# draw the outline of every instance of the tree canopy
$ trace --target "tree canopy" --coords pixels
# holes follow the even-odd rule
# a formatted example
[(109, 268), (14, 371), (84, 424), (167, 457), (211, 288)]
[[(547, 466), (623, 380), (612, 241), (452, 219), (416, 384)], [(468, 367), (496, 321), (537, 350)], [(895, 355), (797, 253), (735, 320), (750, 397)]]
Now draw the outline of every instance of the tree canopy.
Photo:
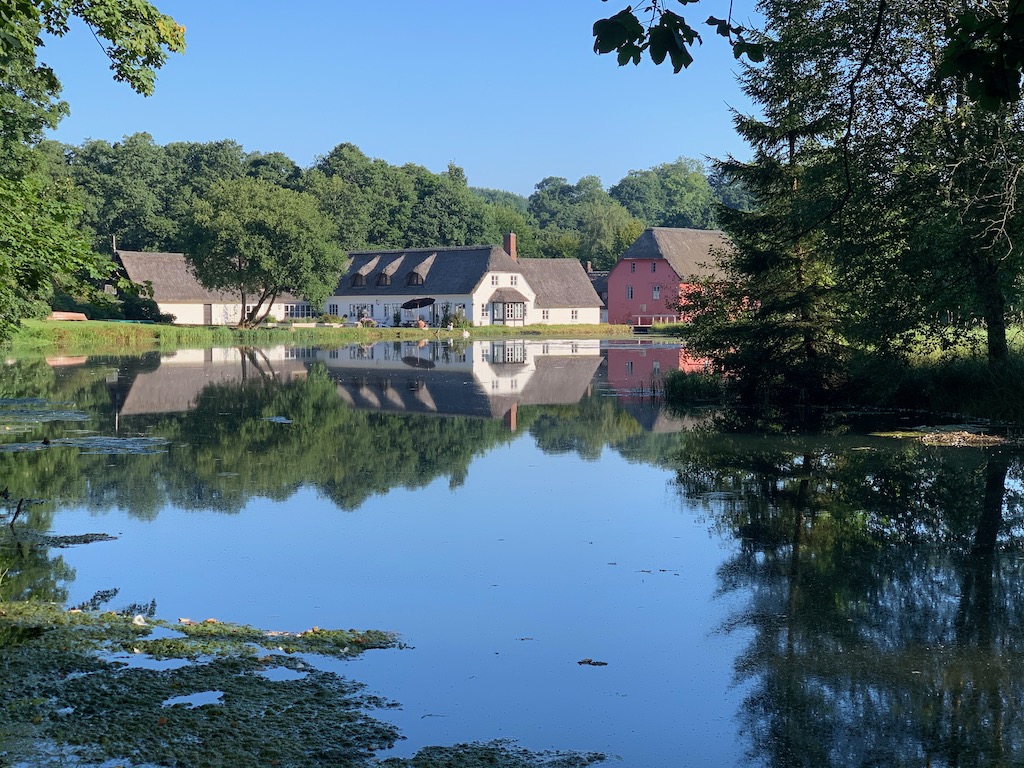
[(0, 5), (0, 247), (0, 341), (9, 337), (22, 317), (45, 312), (55, 284), (87, 291), (91, 281), (108, 273), (110, 264), (94, 255), (80, 226), (80, 198), (64, 173), (47, 171), (54, 153), (39, 151), (44, 129), (54, 128), (67, 111), (67, 105), (59, 100), (60, 84), (52, 69), (36, 59), (44, 33), (60, 36), (67, 32), (70, 18), (79, 17), (98, 38), (106, 41), (114, 77), (143, 94), (152, 93), (156, 70), (164, 63), (168, 54), (184, 50), (184, 28), (143, 0), (4, 0)]
[[(1019, 100), (1024, 69), (1024, 4), (1013, 1), (963, 5), (932, 13), (929, 19), (941, 29), (942, 40), (936, 57), (928, 63), (928, 73), (938, 78), (955, 77), (962, 81), (967, 94), (988, 109)], [(629, 6), (608, 17), (596, 21), (593, 27), (595, 52), (603, 54), (615, 52), (620, 66), (629, 63), (638, 64), (645, 54), (658, 65), (669, 59), (676, 74), (693, 62), (691, 47), (702, 42), (699, 32), (680, 15), (669, 9), (670, 0), (652, 0), (639, 6)], [(763, 61), (766, 53), (764, 42), (757, 33), (733, 22), (731, 3), (726, 18), (708, 17), (704, 24), (728, 40), (737, 59), (744, 57), (751, 62)], [(700, 0), (677, 0), (681, 5), (696, 5)], [(860, 31), (871, 30), (869, 24)]]
[(229, 290), (240, 294), (243, 311), (239, 327), (251, 327), (262, 322), (276, 298), (285, 292), (306, 298), (314, 305), (321, 304), (344, 267), (345, 255), (337, 244), (335, 227), (320, 211), (313, 196), (274, 185), (261, 179), (247, 178), (215, 182), (205, 196), (194, 203), (187, 256), (201, 284), (210, 289)]
[(156, 71), (163, 66), (169, 53), (182, 53), (185, 49), (185, 28), (145, 0), (3, 0), (0, 6), (0, 60), (33, 54), (43, 44), (39, 34), (46, 33), (60, 37), (68, 33), (70, 20), (75, 16), (85, 23), (97, 38), (106, 41), (104, 49), (110, 60), (114, 79), (126, 83), (140, 94), (149, 95), (154, 91)]

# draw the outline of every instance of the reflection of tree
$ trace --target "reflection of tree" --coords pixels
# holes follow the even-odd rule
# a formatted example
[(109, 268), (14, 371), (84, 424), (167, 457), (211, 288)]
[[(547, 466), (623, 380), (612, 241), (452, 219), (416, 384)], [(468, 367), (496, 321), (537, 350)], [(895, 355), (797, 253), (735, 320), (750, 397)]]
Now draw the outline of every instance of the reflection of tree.
[(520, 424), (529, 424), (529, 430), (540, 448), (547, 453), (576, 453), (586, 460), (598, 460), (605, 445), (623, 441), (641, 432), (639, 424), (616, 403), (615, 399), (598, 395), (588, 395), (575, 405), (522, 407), (519, 411)]
[(333, 382), (315, 367), (308, 378), (285, 385), (263, 380), (240, 385), (218, 385), (205, 388), (192, 411), (163, 425), (171, 439), (188, 440), (187, 450), (171, 457), (171, 465), (181, 465), (181, 478), (195, 495), (195, 500), (174, 496), (176, 504), (237, 510), (251, 494), (284, 499), (302, 485), (312, 485), (343, 508), (356, 508), (371, 496), (398, 487), (419, 488), (442, 476), (456, 484), (466, 476), (472, 458), (510, 436), (500, 423), (478, 419), (389, 414), (352, 410), (339, 398)]
[[(498, 444), (515, 438), (499, 420), (362, 411), (348, 408), (329, 379), (314, 366), (308, 378), (282, 382), (259, 351), (244, 349), (244, 379), (204, 387), (189, 412), (121, 417), (117, 435), (162, 437), (170, 441), (165, 455), (88, 455), (70, 447), (0, 453), (0, 473), (52, 503), (77, 504), (101, 511), (117, 505), (140, 517), (152, 517), (169, 502), (184, 508), (238, 511), (253, 495), (284, 500), (302, 486), (314, 487), (343, 508), (356, 508), (372, 496), (399, 487), (418, 488), (443, 476), (454, 489), (466, 479), (472, 459)], [(678, 435), (649, 435), (614, 399), (595, 395), (569, 406), (526, 406), (519, 408), (519, 430), (527, 430), (546, 452), (574, 452), (586, 459), (596, 459), (607, 444), (636, 461), (660, 460), (667, 448), (685, 439)], [(100, 360), (66, 370), (26, 365), (27, 378), (12, 375), (19, 365), (0, 373), (0, 384), (25, 378), (24, 393), (36, 386), (50, 403), (67, 402), (93, 417), (82, 425), (105, 431), (113, 424), (115, 403), (127, 393), (122, 383), (153, 367), (155, 357)], [(39, 427), (18, 438), (29, 444), (65, 433), (69, 425), (57, 422)], [(115, 382), (107, 375), (115, 368), (120, 372)]]
[(52, 512), (31, 501), (4, 499), (5, 522), (17, 517), (13, 524), (0, 525), (0, 602), (35, 599), (62, 603), (67, 597), (67, 591), (64, 585), (74, 578), (74, 572), (59, 556), (51, 558), (49, 544), (42, 535), (51, 528)]
[(720, 572), (724, 591), (750, 591), (749, 605), (731, 625), (753, 631), (751, 644), (737, 666), (738, 678), (752, 683), (743, 714), (755, 756), (772, 765), (993, 765), (1019, 762), (1024, 724), (1016, 712), (1024, 690), (1024, 598), (1018, 588), (1022, 575), (1017, 553), (1021, 526), (1019, 494), (1005, 491), (1007, 475), (1021, 471), (1017, 458), (981, 450), (927, 448), (917, 444), (828, 446), (820, 441), (761, 442), (721, 436), (681, 457), (677, 483), (684, 494), (707, 503), (720, 527), (741, 539), (741, 550)]

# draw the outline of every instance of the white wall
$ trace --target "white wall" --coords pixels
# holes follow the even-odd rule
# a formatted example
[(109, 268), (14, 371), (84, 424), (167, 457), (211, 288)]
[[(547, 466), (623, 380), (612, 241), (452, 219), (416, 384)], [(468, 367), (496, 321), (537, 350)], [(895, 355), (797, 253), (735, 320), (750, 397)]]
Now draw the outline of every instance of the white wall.
[(527, 319), (528, 324), (566, 325), (571, 324), (599, 324), (601, 320), (601, 310), (597, 307), (591, 308), (576, 308), (577, 318), (573, 319), (572, 314), (573, 308), (547, 308), (548, 316), (545, 320), (543, 314), (545, 310), (538, 308), (534, 308)]
[[(180, 325), (204, 325), (204, 303), (158, 303), (160, 313), (171, 314), (175, 316), (174, 323)], [(212, 325), (237, 325), (241, 315), (241, 305), (236, 303), (228, 304), (212, 303)], [(286, 304), (282, 302), (273, 304), (268, 319), (281, 320), (285, 319), (285, 308)], [(297, 302), (286, 302), (291, 305)]]

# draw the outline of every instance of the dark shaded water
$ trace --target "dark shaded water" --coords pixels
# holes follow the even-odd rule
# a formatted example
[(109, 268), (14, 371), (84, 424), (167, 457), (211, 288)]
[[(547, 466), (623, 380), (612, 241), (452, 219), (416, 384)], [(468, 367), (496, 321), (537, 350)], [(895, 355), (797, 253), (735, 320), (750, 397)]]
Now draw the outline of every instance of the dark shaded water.
[(886, 437), (837, 419), (816, 435), (755, 436), (732, 430), (713, 413), (670, 414), (649, 396), (664, 371), (686, 364), (678, 349), (665, 345), (586, 341), (508, 342), (390, 344), (334, 349), (214, 350), (159, 356), (8, 363), (2, 374), (0, 480), (15, 497), (33, 497), (18, 524), (67, 535), (102, 531), (118, 538), (64, 549), (5, 548), (0, 596), (83, 602), (100, 590), (118, 589), (109, 608), (155, 603), (157, 615), (243, 622), (294, 631), (314, 626), (373, 628), (397, 631), (409, 648), (369, 652), (351, 662), (320, 662), (402, 706), (376, 713), (407, 737), (386, 754), (411, 755), (424, 746), (508, 738), (531, 750), (596, 750), (613, 764), (640, 767), (726, 765), (1011, 765), (1022, 761), (1019, 703), (1023, 693), (1020, 456), (1006, 449), (937, 447)]

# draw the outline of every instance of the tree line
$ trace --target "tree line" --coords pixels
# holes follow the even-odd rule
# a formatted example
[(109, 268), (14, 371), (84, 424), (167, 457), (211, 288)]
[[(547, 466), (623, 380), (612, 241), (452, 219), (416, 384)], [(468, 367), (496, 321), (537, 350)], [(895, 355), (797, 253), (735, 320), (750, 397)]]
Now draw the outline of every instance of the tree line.
[(53, 185), (63, 185), (82, 211), (76, 225), (97, 253), (111, 254), (113, 249), (186, 253), (200, 282), (208, 288), (240, 292), (251, 311), (241, 324), (258, 325), (282, 291), (301, 295), (318, 305), (326, 296), (344, 267), (345, 253), (355, 250), (453, 246), (501, 242), (504, 232), (516, 232), (522, 257), (575, 258), (597, 270), (608, 269), (647, 226), (710, 228), (717, 225), (717, 210), (724, 202), (741, 207), (750, 203), (742, 188), (717, 176), (708, 177), (702, 162), (687, 158), (632, 172), (606, 190), (597, 176), (586, 176), (574, 183), (558, 177), (543, 178), (529, 197), (500, 190), (471, 187), (463, 169), (453, 164), (439, 174), (413, 163), (397, 166), (369, 157), (351, 143), (342, 143), (304, 169), (282, 152), (247, 152), (236, 141), (156, 143), (149, 134), (138, 133), (114, 142), (91, 140), (77, 146), (41, 141), (38, 151)]
[(470, 186), (464, 170), (453, 164), (438, 174), (416, 164), (395, 165), (369, 157), (352, 143), (341, 143), (304, 169), (282, 152), (247, 152), (236, 141), (156, 143), (149, 134), (137, 133), (116, 142), (93, 140), (74, 146), (44, 141), (41, 148), (53, 177), (72, 183), (82, 207), (81, 226), (99, 252), (110, 253), (112, 240), (127, 250), (186, 251), (192, 244), (196, 203), (248, 179), (307, 196), (308, 205), (324, 216), (334, 231), (331, 239), (343, 250), (446, 246), (501, 242), (502, 233), (515, 230), (522, 256), (578, 258), (606, 270), (622, 251), (647, 226), (714, 228), (717, 224), (716, 206), (722, 202), (741, 207), (749, 204), (749, 197), (719, 176), (708, 176), (702, 162), (685, 157), (645, 170), (633, 171), (606, 190), (598, 176), (586, 176), (573, 183), (559, 177), (543, 178), (530, 196)]

